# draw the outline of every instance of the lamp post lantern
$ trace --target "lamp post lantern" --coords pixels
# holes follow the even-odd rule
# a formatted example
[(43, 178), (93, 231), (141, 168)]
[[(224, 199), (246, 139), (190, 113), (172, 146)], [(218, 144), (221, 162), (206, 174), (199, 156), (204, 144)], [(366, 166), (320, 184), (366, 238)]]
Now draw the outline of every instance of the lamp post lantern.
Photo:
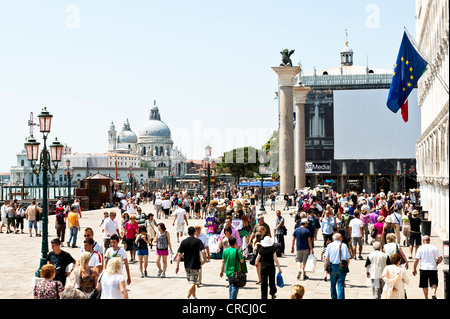
[(129, 171), (128, 176), (130, 184), (130, 193), (131, 195), (130, 198), (133, 194), (133, 183), (134, 173), (132, 173), (133, 167), (131, 166), (129, 166)]
[(210, 160), (212, 148), (211, 146), (207, 145), (205, 148), (205, 152), (208, 164), (207, 169), (207, 205), (209, 205), (210, 201)]
[[(31, 135), (24, 144), (27, 156), (27, 160), (31, 163), (32, 173), (39, 176), (42, 171), (43, 184), (42, 213), (42, 240), (40, 265), (35, 274), (36, 277), (40, 277), (40, 269), (47, 263), (48, 249), (48, 200), (47, 196), (48, 178), (48, 173), (54, 176), (57, 171), (58, 165), (61, 161), (62, 156), (63, 146), (57, 139), (47, 148), (47, 139), (50, 131), (52, 118), (53, 117), (47, 110), (45, 106), (40, 115), (38, 115), (40, 131), (43, 135), (43, 149), (39, 154), (39, 147), (40, 143)], [(51, 163), (53, 163), (53, 169), (51, 164)], [(37, 163), (39, 159), (39, 164)]]
[(74, 172), (73, 168), (70, 167), (70, 161), (68, 158), (66, 161), (66, 167), (64, 170), (63, 174), (66, 175), (67, 179), (68, 195), (68, 202), (70, 206), (71, 198), (71, 181), (73, 174), (74, 176)]

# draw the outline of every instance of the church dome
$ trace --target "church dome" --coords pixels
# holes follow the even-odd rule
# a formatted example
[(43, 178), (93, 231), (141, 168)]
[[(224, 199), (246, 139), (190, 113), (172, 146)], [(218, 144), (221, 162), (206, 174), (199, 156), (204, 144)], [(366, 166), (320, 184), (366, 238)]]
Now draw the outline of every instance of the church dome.
[(156, 137), (171, 138), (171, 132), (168, 126), (161, 120), (158, 107), (156, 106), (151, 109), (150, 120), (141, 128), (139, 133), (139, 137)]
[(131, 131), (122, 131), (118, 136), (117, 142), (121, 144), (130, 144), (137, 143), (137, 137), (135, 133)]
[(122, 132), (118, 135), (117, 139), (117, 143), (120, 144), (130, 144), (137, 143), (138, 139), (136, 135), (133, 131), (131, 131), (130, 125), (127, 118), (127, 120), (124, 124)]
[(353, 50), (349, 47), (348, 46), (344, 47), (341, 51), (341, 53), (353, 53)]

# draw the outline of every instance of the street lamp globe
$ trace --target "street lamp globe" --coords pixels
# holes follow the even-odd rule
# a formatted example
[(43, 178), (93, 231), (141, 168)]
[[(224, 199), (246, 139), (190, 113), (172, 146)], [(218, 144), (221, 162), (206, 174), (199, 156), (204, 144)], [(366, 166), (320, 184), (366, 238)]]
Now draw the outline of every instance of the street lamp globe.
[(205, 148), (205, 153), (207, 157), (210, 157), (211, 155), (212, 147), (208, 144)]
[(29, 137), (24, 145), (25, 147), (27, 158), (28, 161), (32, 162), (36, 162), (39, 158), (39, 147), (40, 143), (36, 141), (36, 139), (32, 137)]
[(51, 161), (55, 163), (56, 161), (57, 163), (61, 162), (62, 158), (62, 154), (64, 146), (59, 142), (57, 138), (55, 138), (55, 141), (50, 145), (50, 149)]
[(41, 113), (41, 114), (38, 115), (40, 130), (40, 132), (45, 133), (49, 133), (51, 129), (51, 123), (53, 115), (51, 115), (47, 110), (45, 106), (44, 108)]

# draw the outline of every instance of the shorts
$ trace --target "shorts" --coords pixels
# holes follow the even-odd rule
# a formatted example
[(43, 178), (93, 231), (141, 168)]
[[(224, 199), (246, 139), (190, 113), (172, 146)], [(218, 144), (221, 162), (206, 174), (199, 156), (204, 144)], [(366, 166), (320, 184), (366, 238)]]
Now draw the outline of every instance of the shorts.
[(29, 229), (33, 228), (33, 225), (36, 230), (37, 228), (37, 221), (35, 220), (33, 221), (28, 221), (28, 227)]
[(310, 249), (306, 249), (304, 250), (297, 250), (297, 253), (295, 261), (298, 262), (302, 262), (300, 263), (306, 264), (307, 259), (310, 253)]
[(138, 249), (137, 251), (137, 255), (140, 256), (147, 256), (149, 252), (148, 249)]
[(422, 239), (421, 237), (421, 233), (411, 232), (410, 235), (410, 246), (420, 246), (421, 244)]
[(179, 232), (184, 232), (184, 223), (177, 223), (176, 226), (176, 231)]
[(358, 244), (360, 248), (361, 247), (363, 246), (363, 242), (362, 237), (353, 237), (352, 240), (352, 246), (355, 247), (356, 247)]
[(438, 271), (436, 270), (420, 270), (419, 288), (426, 288), (430, 287), (434, 285), (438, 286)]
[(169, 215), (170, 208), (166, 208), (168, 209), (164, 208), (163, 211), (166, 216)]
[(199, 270), (200, 269), (191, 269), (187, 268), (185, 269), (186, 273), (186, 277), (189, 283), (192, 284), (196, 284), (198, 282)]
[(11, 226), (11, 225), (15, 226), (15, 217), (8, 217), (7, 220), (7, 226)]
[(157, 249), (156, 251), (156, 255), (165, 256), (169, 255), (168, 254), (168, 249), (165, 249), (161, 250)]
[(135, 238), (131, 238), (131, 239), (126, 238), (126, 251), (135, 251), (137, 250), (137, 246), (135, 244)]

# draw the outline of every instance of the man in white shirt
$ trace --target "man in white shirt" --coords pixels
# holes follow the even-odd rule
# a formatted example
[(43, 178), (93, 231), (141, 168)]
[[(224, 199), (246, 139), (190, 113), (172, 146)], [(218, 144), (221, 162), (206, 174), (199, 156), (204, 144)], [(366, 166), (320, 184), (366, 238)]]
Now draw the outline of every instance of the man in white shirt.
[[(7, 200), (5, 200), (5, 202), (1, 207), (1, 218), (0, 233), (2, 233), (3, 227), (6, 227), (7, 223), (7, 214), (6, 210), (9, 204), (9, 201)], [(31, 235), (31, 231), (30, 229), (30, 233)]]
[(171, 202), (168, 197), (165, 197), (163, 201), (162, 199), (162, 204), (161, 204), (163, 211), (165, 219), (168, 219), (169, 214), (171, 206)]
[(94, 250), (94, 240), (91, 238), (85, 238), (83, 248), (81, 249), (81, 253), (85, 252), (89, 252), (90, 253), (90, 257), (89, 266), (97, 269), (98, 273), (101, 273), (103, 269), (103, 261), (101, 256), (98, 252)]
[[(195, 232), (194, 236), (200, 240), (201, 240), (205, 248), (207, 261), (208, 260), (209, 262), (211, 257), (210, 254), (209, 245), (207, 236), (201, 231), (203, 226), (200, 222), (196, 222), (198, 223), (193, 227), (195, 228)], [(197, 285), (198, 287), (201, 283), (202, 279), (202, 264), (200, 270), (198, 274)], [(203, 261), (203, 254), (200, 254), (201, 261)]]
[(179, 244), (180, 233), (182, 238), (183, 235), (184, 229), (184, 225), (185, 221), (188, 226), (188, 222), (186, 216), (186, 211), (183, 207), (183, 203), (181, 201), (179, 204), (178, 202), (178, 207), (175, 211), (174, 213), (174, 217), (173, 226), (177, 225), (176, 227), (177, 241)]
[(129, 285), (131, 282), (131, 278), (130, 271), (127, 254), (125, 250), (123, 248), (119, 247), (119, 241), (120, 237), (116, 234), (112, 234), (114, 235), (111, 235), (111, 247), (106, 250), (105, 255), (105, 268), (107, 267), (108, 261), (112, 258), (116, 257), (120, 257), (122, 260), (122, 265), (125, 265), (126, 270), (127, 274), (127, 284)]
[(381, 297), (384, 285), (384, 280), (382, 279), (382, 275), (383, 271), (386, 266), (391, 264), (390, 261), (389, 256), (385, 253), (381, 251), (381, 243), (377, 241), (373, 244), (374, 251), (368, 255), (365, 266), (366, 270), (367, 278), (370, 278), (372, 283), (372, 291), (374, 299), (380, 299)]
[(400, 245), (401, 239), (400, 230), (401, 232), (402, 224), (402, 217), (397, 208), (394, 208), (394, 210), (392, 214), (391, 213), (392, 225), (393, 226), (395, 231), (397, 242), (398, 245)]
[(360, 219), (360, 214), (359, 212), (355, 212), (354, 218), (350, 221), (349, 226), (349, 232), (351, 236), (352, 241), (353, 253), (353, 259), (356, 260), (356, 246), (359, 245), (359, 259), (363, 261), (362, 253), (363, 237), (362, 239), (364, 232), (363, 227), (364, 227), (363, 223)]
[(162, 202), (161, 198), (158, 195), (156, 198), (154, 207), (156, 211), (157, 219), (161, 218), (160, 217), (161, 208)]
[(127, 208), (128, 207), (126, 207), (128, 203), (126, 199), (125, 198), (124, 196), (120, 202), (121, 202), (121, 214), (123, 215), (125, 212)]
[(110, 217), (106, 218), (103, 223), (103, 231), (104, 237), (103, 235), (104, 241), (104, 248), (105, 250), (109, 248), (110, 246), (110, 239), (112, 235), (117, 234), (120, 238), (120, 230), (119, 225), (116, 219), (115, 220), (116, 214), (113, 210), (111, 213), (110, 211)]
[(422, 240), (423, 244), (417, 250), (415, 257), (413, 275), (415, 276), (417, 273), (417, 267), (420, 260), (420, 274), (419, 287), (423, 289), (425, 299), (428, 299), (428, 287), (430, 286), (432, 289), (432, 298), (436, 300), (436, 293), (438, 285), (438, 274), (437, 265), (443, 261), (443, 258), (438, 249), (438, 248), (430, 244), (430, 236), (425, 235)]

